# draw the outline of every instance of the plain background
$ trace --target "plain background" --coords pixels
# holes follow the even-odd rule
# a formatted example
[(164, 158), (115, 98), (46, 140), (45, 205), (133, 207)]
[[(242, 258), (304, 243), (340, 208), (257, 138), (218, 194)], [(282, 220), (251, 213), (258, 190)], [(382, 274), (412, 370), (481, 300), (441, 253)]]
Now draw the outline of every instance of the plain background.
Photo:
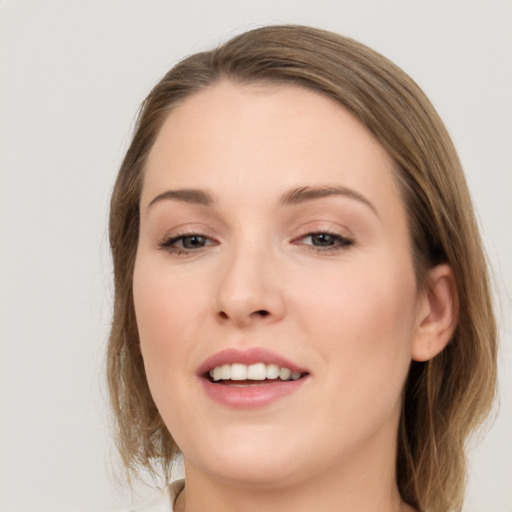
[(241, 31), (268, 23), (302, 23), (328, 29), (357, 38), (390, 58), (406, 70), (428, 94), (448, 126), (464, 164), (495, 274), (502, 337), (499, 412), (486, 437), (470, 453), (471, 473), (465, 512), (512, 512), (512, 504), (512, 120), (512, 2), (502, 0), (312, 1), (148, 1), (112, 0), (20, 1), (0, 1), (0, 229), (1, 237), (0, 258), (0, 510), (5, 511), (102, 511), (127, 509), (132, 499), (141, 501), (153, 491), (146, 487), (137, 488), (134, 495), (115, 486), (111, 476), (116, 464), (109, 431), (104, 378), (104, 350), (110, 319), (112, 288), (106, 229), (108, 200), (115, 175), (128, 142), (137, 107), (151, 87), (172, 64), (185, 55), (210, 47)]

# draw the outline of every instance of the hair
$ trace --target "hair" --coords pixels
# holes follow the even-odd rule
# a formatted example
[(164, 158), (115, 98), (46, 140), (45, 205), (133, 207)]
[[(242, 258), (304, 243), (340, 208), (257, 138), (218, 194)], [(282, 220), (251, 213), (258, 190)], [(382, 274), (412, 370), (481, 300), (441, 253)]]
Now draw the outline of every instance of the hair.
[(461, 510), (466, 478), (465, 444), (468, 436), (488, 415), (495, 395), (497, 344), (487, 265), (470, 197), (458, 156), (446, 129), (433, 106), (413, 80), (389, 60), (359, 42), (327, 31), (301, 26), (267, 26), (237, 36), (213, 50), (190, 55), (172, 68), (152, 90), (141, 106), (132, 140), (117, 177), (111, 200), (109, 233), (113, 259), (115, 292), (112, 328), (108, 344), (107, 366), (111, 403), (115, 417), (118, 449), (129, 473), (145, 468), (168, 479), (173, 459), (179, 450), (158, 412), (150, 393), (140, 352), (133, 298), (132, 281), (139, 231), (139, 206), (146, 159), (169, 113), (192, 95), (223, 80), (241, 84), (260, 82), (271, 84), (294, 84), (322, 93), (342, 105), (367, 127), (396, 163), (396, 176), (408, 216), (412, 253), (418, 286), (427, 286), (428, 269), (444, 261), (452, 268), (456, 281), (459, 307), (458, 323), (451, 341), (439, 355), (427, 362), (412, 362), (405, 387), (397, 444), (396, 481), (403, 500), (420, 511), (441, 512)]

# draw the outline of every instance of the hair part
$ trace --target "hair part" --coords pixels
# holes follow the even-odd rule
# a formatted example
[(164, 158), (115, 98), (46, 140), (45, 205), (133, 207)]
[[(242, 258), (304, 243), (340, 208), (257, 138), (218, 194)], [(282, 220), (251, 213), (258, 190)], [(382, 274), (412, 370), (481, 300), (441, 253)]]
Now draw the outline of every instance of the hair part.
[(111, 402), (117, 424), (117, 443), (125, 467), (136, 474), (138, 468), (145, 468), (168, 479), (172, 462), (179, 450), (166, 427), (151, 397), (140, 352), (134, 307), (132, 281), (139, 231), (139, 205), (147, 157), (168, 114), (190, 96), (225, 79), (238, 83), (294, 84), (319, 92), (337, 101), (365, 125), (396, 162), (396, 178), (407, 210), (412, 252), (418, 285), (426, 288), (429, 269), (442, 262), (450, 265), (455, 277), (459, 302), (458, 323), (452, 340), (440, 354), (426, 363), (412, 363), (404, 391), (403, 409), (399, 426), (396, 481), (403, 500), (421, 511), (442, 512), (461, 510), (466, 473), (465, 445), (467, 437), (487, 416), (494, 398), (496, 383), (496, 328), (490, 294), (486, 261), (471, 201), (459, 159), (446, 129), (434, 108), (419, 87), (399, 68), (381, 55), (358, 42), (326, 31), (300, 26), (268, 26), (244, 33), (213, 50), (192, 55), (173, 67), (154, 88), (141, 106), (132, 141), (120, 169), (111, 200), (109, 233), (114, 266), (115, 289), (113, 323), (108, 345), (107, 368)]

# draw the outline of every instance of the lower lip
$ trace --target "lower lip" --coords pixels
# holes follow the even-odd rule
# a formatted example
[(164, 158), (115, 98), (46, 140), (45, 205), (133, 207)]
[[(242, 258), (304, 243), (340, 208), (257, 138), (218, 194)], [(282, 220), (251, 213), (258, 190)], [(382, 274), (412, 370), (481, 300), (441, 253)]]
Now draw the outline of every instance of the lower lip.
[(248, 409), (266, 406), (284, 397), (291, 395), (300, 389), (300, 388), (309, 377), (304, 377), (294, 381), (280, 381), (242, 386), (220, 384), (212, 382), (205, 378), (201, 378), (204, 390), (209, 397), (216, 402), (227, 407), (239, 409)]

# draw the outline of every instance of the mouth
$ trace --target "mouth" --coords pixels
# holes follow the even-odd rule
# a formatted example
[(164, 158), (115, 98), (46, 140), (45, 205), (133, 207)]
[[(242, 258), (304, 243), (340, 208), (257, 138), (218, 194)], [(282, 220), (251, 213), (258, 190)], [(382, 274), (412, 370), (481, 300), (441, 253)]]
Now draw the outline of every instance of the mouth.
[(296, 381), (307, 376), (307, 372), (294, 371), (286, 366), (280, 366), (277, 364), (266, 364), (263, 362), (259, 362), (249, 365), (240, 363), (226, 364), (215, 366), (203, 375), (212, 383), (242, 387), (246, 386), (276, 383), (290, 381)]
[(276, 353), (260, 348), (255, 347), (247, 350), (229, 349), (220, 352), (207, 359), (200, 367), (197, 374), (203, 385), (203, 389), (210, 398), (223, 406), (239, 409), (249, 409), (263, 407), (275, 402), (286, 396), (294, 394), (310, 379), (310, 372)]

